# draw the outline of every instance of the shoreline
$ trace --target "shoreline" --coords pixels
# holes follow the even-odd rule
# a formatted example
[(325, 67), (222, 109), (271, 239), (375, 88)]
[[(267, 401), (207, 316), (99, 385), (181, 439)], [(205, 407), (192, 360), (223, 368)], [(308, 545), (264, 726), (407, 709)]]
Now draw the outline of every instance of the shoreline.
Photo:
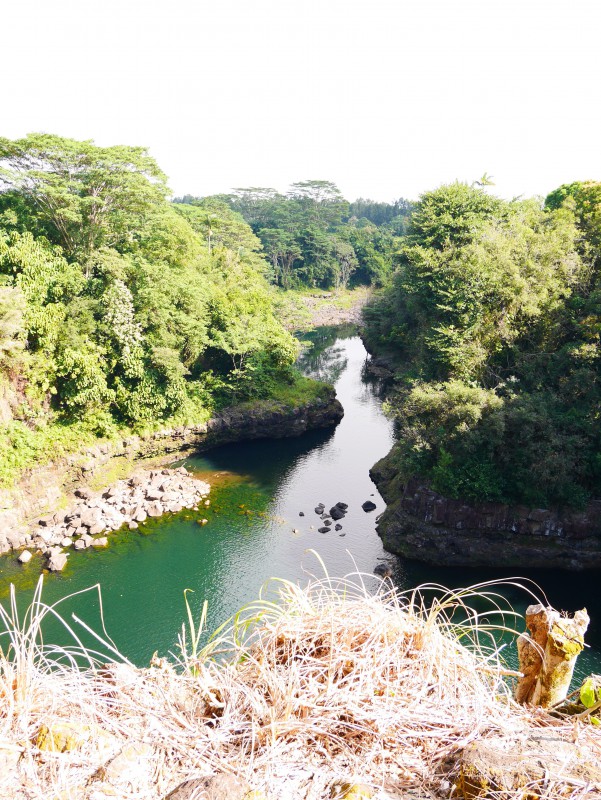
[(205, 423), (156, 432), (142, 436), (132, 436), (116, 442), (102, 442), (81, 452), (68, 456), (56, 463), (42, 466), (32, 471), (13, 489), (0, 491), (0, 554), (9, 554), (29, 546), (38, 522), (54, 514), (65, 517), (68, 509), (77, 504), (78, 493), (102, 494), (118, 480), (130, 479), (140, 468), (161, 467), (190, 452), (202, 452), (227, 443), (264, 438), (282, 438), (298, 436), (310, 430), (336, 425), (345, 413), (332, 388), (325, 386), (321, 396), (298, 407), (286, 407), (274, 401), (264, 401), (251, 407), (243, 406), (226, 409)]
[[(194, 477), (183, 466), (175, 469), (149, 470), (137, 469), (129, 480), (120, 480), (100, 492), (93, 492), (86, 488), (76, 490), (77, 501), (65, 512), (57, 512), (40, 520), (38, 525), (32, 526), (27, 536), (28, 541), (18, 558), (19, 563), (26, 564), (34, 557), (32, 551), (43, 555), (47, 560), (47, 569), (52, 572), (60, 572), (66, 567), (70, 549), (107, 548), (109, 540), (105, 534), (119, 531), (126, 527), (131, 531), (136, 529), (149, 518), (156, 518), (168, 513), (176, 514), (185, 509), (199, 510), (201, 506), (209, 507), (210, 502), (207, 498), (211, 488), (209, 484)], [(209, 520), (201, 519), (198, 524), (206, 524)]]

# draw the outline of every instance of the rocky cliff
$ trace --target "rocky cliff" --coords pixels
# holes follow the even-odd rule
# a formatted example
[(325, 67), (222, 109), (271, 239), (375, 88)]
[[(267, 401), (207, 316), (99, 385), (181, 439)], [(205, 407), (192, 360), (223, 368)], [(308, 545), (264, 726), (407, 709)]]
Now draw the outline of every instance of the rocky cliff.
[(447, 498), (433, 491), (427, 482), (415, 477), (403, 483), (396, 472), (390, 454), (373, 467), (370, 474), (388, 505), (376, 528), (387, 550), (406, 557), (437, 565), (554, 568), (577, 570), (601, 567), (601, 500), (592, 501), (584, 511), (562, 512), (493, 503), (473, 505)]

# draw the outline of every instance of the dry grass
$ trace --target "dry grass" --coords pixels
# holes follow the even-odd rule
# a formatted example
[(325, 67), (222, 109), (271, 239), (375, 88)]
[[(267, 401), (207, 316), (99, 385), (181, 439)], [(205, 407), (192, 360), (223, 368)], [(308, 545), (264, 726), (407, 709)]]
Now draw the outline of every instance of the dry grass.
[[(19, 638), (17, 620), (5, 612), (3, 622), (12, 632), (13, 644), (0, 655), (0, 797), (13, 800), (54, 797), (99, 800), (110, 797), (158, 800), (186, 778), (226, 771), (244, 777), (273, 800), (327, 798), (333, 779), (355, 780), (377, 786), (380, 798), (432, 797), (448, 797), (453, 793), (457, 758), (467, 743), (482, 736), (515, 735), (530, 729), (551, 726), (558, 733), (573, 734), (572, 726), (514, 705), (506, 681), (507, 670), (489, 633), (490, 624), (470, 608), (471, 592), (441, 594), (426, 604), (420, 592), (399, 596), (384, 582), (376, 596), (366, 591), (358, 574), (342, 580), (317, 580), (304, 589), (283, 581), (273, 582), (259, 601), (244, 609), (203, 648), (192, 620), (186, 639), (181, 639), (179, 665), (158, 659), (150, 669), (141, 670), (122, 662), (103, 667), (93, 664), (80, 670), (77, 650), (50, 652), (34, 642), (34, 631)], [(41, 752), (35, 744), (41, 725), (51, 726), (62, 720), (74, 723), (84, 732), (77, 748), (64, 753)], [(135, 772), (121, 777), (102, 767), (126, 742), (147, 746)], [(548, 798), (586, 796), (586, 791), (555, 776), (544, 789)], [(2, 741), (20, 753), (18, 766), (2, 769)], [(600, 749), (597, 731), (583, 725), (580, 734), (584, 746)], [(38, 596), (32, 619), (37, 626), (46, 610)], [(503, 626), (508, 623), (491, 594), (490, 604)], [(479, 608), (487, 588), (477, 587)]]

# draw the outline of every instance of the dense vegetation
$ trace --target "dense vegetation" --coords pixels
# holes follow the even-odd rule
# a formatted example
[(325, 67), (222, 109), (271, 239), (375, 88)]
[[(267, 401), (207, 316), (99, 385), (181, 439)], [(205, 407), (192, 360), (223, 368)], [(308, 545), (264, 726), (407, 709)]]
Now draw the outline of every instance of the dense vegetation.
[(270, 188), (238, 189), (234, 194), (205, 198), (183, 197), (180, 205), (198, 209), (198, 219), (208, 236), (217, 239), (222, 235), (219, 218), (224, 205), (242, 216), (259, 239), (271, 266), (270, 279), (285, 289), (304, 287), (339, 288), (354, 284), (385, 284), (391, 272), (393, 257), (405, 228), (411, 204), (404, 200), (389, 204), (360, 199), (351, 204), (347, 202), (333, 183), (326, 181), (304, 181), (293, 185), (285, 196)]
[(601, 182), (566, 185), (549, 195), (544, 204), (534, 200), (506, 202), (489, 195), (485, 189), (458, 183), (424, 194), (412, 215), (398, 258), (392, 284), (368, 310), (368, 337), (375, 348), (387, 351), (397, 364), (396, 389), (389, 405), (399, 421), (400, 438), (391, 458), (402, 477), (417, 473), (430, 479), (435, 489), (447, 495), (472, 501), (490, 500), (550, 507), (584, 505), (590, 496), (601, 496), (601, 362), (599, 344), (601, 329)]
[(51, 135), (35, 135), (16, 141), (0, 140), (0, 480), (35, 460), (125, 428), (137, 429), (206, 418), (216, 406), (285, 391), (288, 397), (297, 380), (293, 367), (298, 343), (276, 320), (261, 244), (240, 215), (223, 202), (181, 206), (169, 202), (165, 176), (144, 148), (96, 146)]

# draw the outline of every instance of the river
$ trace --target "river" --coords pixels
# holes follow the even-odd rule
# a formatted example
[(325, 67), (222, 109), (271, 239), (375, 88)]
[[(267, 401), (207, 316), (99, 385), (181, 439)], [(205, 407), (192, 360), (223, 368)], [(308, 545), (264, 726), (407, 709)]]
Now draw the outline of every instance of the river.
[[(196, 614), (207, 598), (209, 611), (207, 629), (212, 630), (246, 603), (255, 599), (265, 581), (274, 576), (304, 583), (310, 575), (324, 577), (324, 568), (335, 577), (359, 570), (370, 589), (380, 581), (371, 575), (375, 565), (384, 561), (392, 568), (394, 583), (403, 590), (428, 581), (456, 587), (504, 576), (493, 570), (434, 568), (391, 556), (384, 551), (375, 529), (377, 516), (386, 506), (369, 477), (369, 468), (389, 451), (394, 439), (393, 424), (382, 411), (378, 384), (366, 378), (363, 369), (368, 354), (353, 327), (317, 329), (310, 337), (314, 345), (300, 360), (304, 373), (333, 382), (346, 414), (336, 429), (313, 432), (295, 439), (269, 440), (232, 444), (180, 462), (213, 485), (207, 525), (198, 525), (199, 514), (190, 512), (150, 521), (137, 532), (111, 535), (109, 550), (72, 552), (65, 572), (45, 577), (44, 596), (47, 603), (96, 584), (101, 584), (103, 621), (118, 650), (139, 665), (147, 665), (153, 653), (176, 653), (177, 635), (185, 618), (184, 589), (192, 589), (191, 602)], [(542, 586), (555, 606), (569, 611), (586, 604), (593, 620), (588, 640), (593, 645), (580, 660), (578, 672), (601, 671), (599, 637), (601, 606), (595, 576), (545, 572), (528, 575)], [(39, 572), (39, 561), (24, 568), (7, 558), (0, 570), (0, 599), (5, 603), (9, 583), (14, 581), (22, 608), (26, 606)], [(101, 630), (99, 595), (86, 592), (67, 601), (59, 608), (66, 619), (74, 612), (95, 630)], [(313, 509), (321, 501), (328, 509), (339, 500), (350, 505), (340, 532), (318, 533), (321, 521)], [(510, 586), (502, 591), (519, 611), (529, 602), (526, 592)], [(376, 510), (368, 514), (360, 508), (365, 499), (374, 501)], [(45, 636), (63, 638), (54, 625)]]

